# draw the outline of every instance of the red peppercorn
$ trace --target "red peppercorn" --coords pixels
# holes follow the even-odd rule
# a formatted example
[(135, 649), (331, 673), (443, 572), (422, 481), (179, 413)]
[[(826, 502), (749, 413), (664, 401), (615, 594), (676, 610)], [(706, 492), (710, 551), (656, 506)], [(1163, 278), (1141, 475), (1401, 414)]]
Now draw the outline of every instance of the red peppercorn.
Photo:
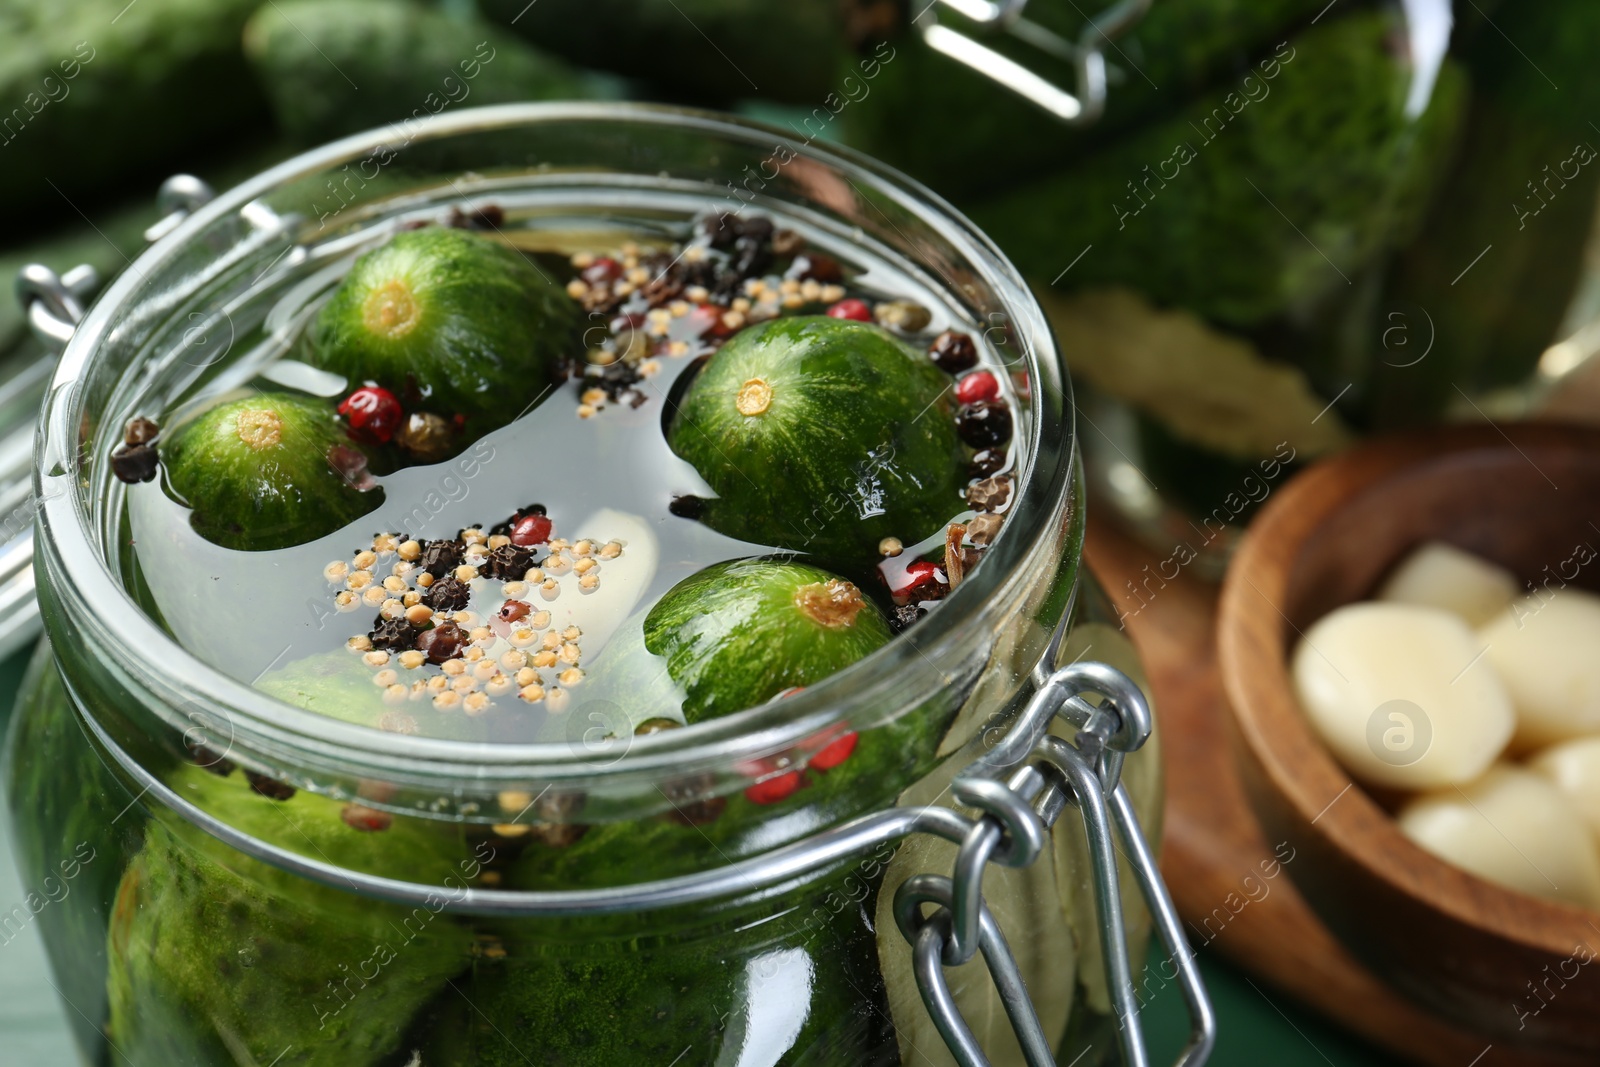
[(623, 270), (622, 266), (616, 259), (609, 257), (599, 257), (581, 272), (581, 276), (584, 281), (592, 285), (611, 282), (621, 276)]
[(744, 795), (752, 802), (758, 804), (770, 804), (779, 802), (794, 794), (801, 786), (801, 774), (797, 771), (790, 771), (756, 783), (744, 790)]
[(937, 567), (933, 562), (919, 560), (908, 565), (905, 570), (904, 577), (900, 585), (891, 591), (898, 597), (906, 595), (927, 584), (938, 580)]
[(338, 407), (338, 413), (346, 418), (351, 436), (382, 444), (387, 444), (401, 427), (404, 416), (399, 400), (388, 390), (375, 386), (363, 386), (349, 395)]
[(999, 395), (999, 383), (993, 374), (987, 371), (977, 371), (960, 379), (956, 388), (956, 397), (961, 404), (966, 405), (986, 400), (995, 400)]
[(836, 739), (817, 752), (811, 759), (809, 766), (822, 771), (830, 770), (847, 760), (855, 749), (859, 739), (857, 732), (850, 732)]
[(553, 522), (544, 514), (528, 514), (520, 517), (513, 523), (509, 536), (512, 544), (523, 547), (547, 543), (553, 531)]
[(871, 322), (873, 317), (871, 310), (865, 301), (855, 298), (846, 298), (836, 303), (827, 309), (826, 314), (831, 317), (863, 322)]

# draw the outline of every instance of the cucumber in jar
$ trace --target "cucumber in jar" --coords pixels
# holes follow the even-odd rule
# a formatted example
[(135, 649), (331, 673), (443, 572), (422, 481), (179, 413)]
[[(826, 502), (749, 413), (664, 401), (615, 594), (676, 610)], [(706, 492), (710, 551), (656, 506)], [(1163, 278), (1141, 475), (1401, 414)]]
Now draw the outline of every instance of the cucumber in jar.
[(252, 551), (284, 548), (317, 539), (372, 511), (382, 503), (383, 493), (364, 483), (365, 457), (350, 441), (332, 406), (317, 399), (286, 393), (260, 393), (217, 404), (179, 425), (158, 446), (169, 489), (192, 510), (190, 523), (198, 534), (223, 547)]
[(684, 692), (683, 714), (689, 725), (753, 707), (787, 690), (818, 683), (888, 643), (892, 635), (883, 613), (854, 584), (818, 568), (786, 560), (738, 560), (710, 566), (675, 585), (650, 611), (644, 621), (645, 649), (664, 660), (668, 673)]
[(433, 226), (399, 233), (380, 246), (362, 255), (316, 316), (307, 335), (306, 360), (314, 365), (345, 376), (352, 387), (371, 382), (397, 396), (411, 420), (425, 412), (450, 428), (454, 441), (426, 456), (438, 460), (464, 444), (513, 420), (547, 393), (561, 358), (572, 355), (579, 309), (566, 293), (517, 250), (476, 232)]
[(1459, 127), (1465, 92), (1460, 70), (1446, 60), (1422, 114), (1412, 116), (1406, 104), (1414, 73), (1410, 60), (1394, 54), (1398, 15), (1358, 10), (1341, 18), (1331, 17), (1273, 50), (1277, 77), (1217, 88), (1161, 123), (1143, 126), (1077, 165), (973, 206), (971, 213), (1026, 272), (1048, 280), (1074, 264), (1063, 284), (1078, 289), (1109, 285), (1132, 285), (1160, 304), (1181, 306), (1227, 326), (1250, 327), (1343, 292), (1351, 274), (1415, 232)]
[[(175, 820), (150, 823), (144, 846), (122, 876), (107, 942), (110, 960), (108, 1036), (116, 1065), (281, 1061), (299, 1067), (374, 1067), (395, 1051), (409, 1019), (468, 961), (472, 937), (451, 917), (429, 908), (382, 903), (302, 878), (237, 853), (199, 830)], [(447, 830), (403, 816), (385, 829), (352, 826), (338, 802), (301, 791), (281, 800), (262, 794), (284, 788), (245, 780), (242, 770), (221, 776), (210, 770), (184, 766), (168, 782), (177, 793), (245, 833), (345, 867), (435, 885), (458, 873), (457, 845)]]
[(705, 503), (700, 520), (719, 532), (748, 542), (809, 553), (833, 565), (871, 567), (881, 558), (878, 545), (889, 536), (911, 545), (939, 532), (964, 506), (967, 458), (957, 431), (950, 379), (927, 358), (877, 326), (824, 316), (799, 316), (760, 323), (736, 334), (697, 374), (668, 422), (667, 437), (673, 451), (692, 465), (718, 495)]
[(780, 1067), (896, 1067), (900, 1062), (888, 1018), (870, 927), (861, 918), (867, 883), (851, 873), (708, 924), (703, 916), (615, 917), (502, 924), (490, 954), (436, 1002), (420, 1061), (434, 1067), (523, 1067), (534, 1048), (540, 1067), (614, 1067), (621, 1064), (696, 1065), (749, 1062)]

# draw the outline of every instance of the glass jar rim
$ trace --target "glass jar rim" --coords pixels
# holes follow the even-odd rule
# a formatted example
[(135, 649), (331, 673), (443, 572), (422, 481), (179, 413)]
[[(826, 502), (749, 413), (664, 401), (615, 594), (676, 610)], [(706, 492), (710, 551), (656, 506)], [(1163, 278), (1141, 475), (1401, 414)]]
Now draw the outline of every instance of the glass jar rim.
[[(84, 449), (85, 379), (120, 315), (141, 304), (146, 276), (170, 261), (210, 227), (278, 188), (381, 151), (393, 143), (392, 126), (367, 131), (301, 153), (220, 194), (143, 252), (98, 298), (67, 344), (49, 389), (35, 462), (40, 582), (67, 582), (76, 592), (71, 622), (73, 640), (89, 639), (150, 691), (175, 703), (200, 697), (234, 729), (273, 749), (381, 762), (386, 769), (496, 779), (572, 779), (626, 770), (652, 776), (692, 760), (732, 761), (794, 745), (892, 692), (905, 666), (959, 656), (994, 633), (997, 614), (1027, 579), (1018, 563), (1028, 548), (1060, 524), (1069, 500), (1076, 451), (1070, 383), (1041, 309), (1018, 272), (988, 237), (933, 191), (852, 149), (801, 142), (786, 131), (748, 119), (671, 106), (629, 103), (538, 103), (497, 105), (434, 115), (406, 124), (407, 146), (466, 134), (567, 122), (655, 124), (787, 151), (847, 175), (855, 186), (891, 201), (951, 243), (978, 277), (1003, 298), (1007, 328), (1023, 349), (1036, 418), (1031, 448), (1020, 460), (1005, 532), (988, 554), (995, 557), (960, 586), (915, 629), (850, 667), (792, 697), (687, 728), (632, 739), (624, 759), (599, 766), (593, 753), (573, 744), (474, 742), (391, 733), (340, 721), (284, 702), (220, 672), (187, 651), (137, 604), (99, 547), (94, 482), (80, 471), (96, 459)], [(45, 613), (53, 637), (59, 624)]]

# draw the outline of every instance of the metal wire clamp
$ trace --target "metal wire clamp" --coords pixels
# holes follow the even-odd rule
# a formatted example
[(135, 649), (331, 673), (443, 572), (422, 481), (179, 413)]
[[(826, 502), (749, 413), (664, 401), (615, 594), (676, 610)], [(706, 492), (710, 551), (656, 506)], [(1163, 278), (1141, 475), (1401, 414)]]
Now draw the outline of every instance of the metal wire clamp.
[[(933, 0), (912, 20), (928, 46), (1014, 92), (1065, 123), (1076, 126), (1091, 124), (1103, 114), (1107, 95), (1107, 66), (1103, 49), (1144, 17), (1152, 0), (1123, 0), (1088, 20), (1075, 42), (1021, 16), (1028, 0)], [(981, 30), (1005, 32), (1040, 51), (1072, 65), (1075, 73), (1075, 91), (1070, 92), (978, 40), (939, 23), (937, 13), (941, 5), (965, 17)]]
[[(951, 877), (924, 873), (906, 880), (895, 894), (894, 912), (900, 931), (913, 948), (915, 977), (929, 1014), (961, 1067), (988, 1067), (988, 1061), (959, 1011), (944, 976), (944, 968), (963, 964), (981, 951), (1029, 1067), (1053, 1067), (1055, 1059), (1006, 940), (982, 899), (982, 877), (989, 863), (1025, 868), (1043, 855), (1050, 830), (1068, 806), (1076, 808), (1083, 822), (1092, 863), (1102, 947), (1125, 1067), (1149, 1067), (1127, 946), (1117, 861), (1119, 851), (1133, 873), (1165, 951), (1178, 972), (1178, 982), (1191, 1019), (1190, 1039), (1175, 1062), (1176, 1067), (1200, 1067), (1210, 1055), (1215, 1040), (1215, 1018), (1172, 902), (1120, 776), (1123, 758), (1146, 742), (1152, 726), (1148, 705), (1138, 687), (1126, 676), (1100, 663), (1074, 663), (1052, 674), (998, 747), (955, 780), (951, 790), (963, 804), (982, 812), (962, 841)], [(1078, 729), (1072, 743), (1048, 731), (1058, 717)]]

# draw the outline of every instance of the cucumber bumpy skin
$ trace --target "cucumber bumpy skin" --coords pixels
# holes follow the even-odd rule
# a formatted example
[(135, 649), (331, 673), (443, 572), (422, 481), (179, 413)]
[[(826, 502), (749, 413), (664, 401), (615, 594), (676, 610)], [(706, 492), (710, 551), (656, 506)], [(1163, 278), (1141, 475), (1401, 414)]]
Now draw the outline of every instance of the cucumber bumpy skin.
[(252, 551), (290, 547), (324, 536), (378, 507), (384, 497), (381, 490), (361, 491), (329, 462), (330, 450), (343, 446), (358, 457), (332, 408), (322, 401), (286, 393), (264, 393), (218, 405), (181, 426), (160, 449), (170, 489), (193, 510), (190, 523), (201, 536), (224, 547)]
[(871, 566), (879, 560), (878, 543), (891, 535), (910, 545), (938, 532), (964, 505), (966, 456), (955, 427), (951, 381), (927, 359), (877, 326), (820, 315), (772, 320), (737, 333), (698, 373), (673, 415), (667, 432), (671, 449), (694, 467), (718, 495), (707, 503), (700, 520), (719, 532), (753, 543), (804, 552), (844, 566)]
[(446, 417), (465, 415), (467, 437), (477, 437), (511, 421), (547, 388), (557, 359), (572, 349), (578, 306), (516, 250), (472, 233), (440, 226), (398, 233), (390, 241), (360, 257), (309, 330), (308, 362), (347, 377), (353, 385), (369, 380), (393, 391), (409, 411), (418, 408)]
[(817, 683), (886, 644), (893, 636), (883, 615), (854, 585), (818, 568), (792, 562), (756, 559), (731, 561), (706, 568), (677, 584), (651, 609), (644, 622), (645, 648), (665, 660), (669, 674), (686, 693), (682, 712), (690, 725), (758, 705), (789, 688)]
[[(107, 1029), (116, 1065), (270, 1062), (279, 1055), (279, 1067), (372, 1067), (394, 1052), (412, 1015), (470, 960), (471, 936), (446, 914), (373, 900), (314, 883), (241, 855), (192, 828), (151, 823), (141, 851), (123, 874), (108, 936), (110, 1017)], [(172, 788), (243, 831), (357, 869), (436, 884), (457, 873), (449, 839), (422, 820), (398, 820), (385, 832), (365, 833), (343, 824), (339, 802), (302, 792), (283, 802), (253, 794), (238, 770), (226, 778), (186, 766), (171, 779)]]

